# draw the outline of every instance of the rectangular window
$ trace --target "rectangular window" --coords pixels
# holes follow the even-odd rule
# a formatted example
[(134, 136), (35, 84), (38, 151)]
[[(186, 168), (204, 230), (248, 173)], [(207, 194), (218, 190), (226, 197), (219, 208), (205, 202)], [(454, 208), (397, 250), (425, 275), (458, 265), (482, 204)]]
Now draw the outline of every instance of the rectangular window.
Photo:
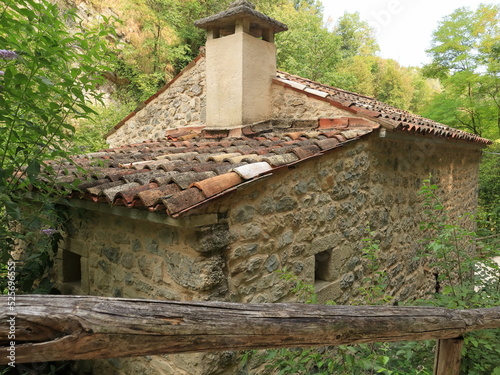
[(322, 281), (331, 281), (330, 268), (331, 259), (332, 255), (332, 249), (315, 254), (315, 282)]
[(63, 253), (63, 282), (81, 282), (81, 256), (77, 254), (64, 250)]

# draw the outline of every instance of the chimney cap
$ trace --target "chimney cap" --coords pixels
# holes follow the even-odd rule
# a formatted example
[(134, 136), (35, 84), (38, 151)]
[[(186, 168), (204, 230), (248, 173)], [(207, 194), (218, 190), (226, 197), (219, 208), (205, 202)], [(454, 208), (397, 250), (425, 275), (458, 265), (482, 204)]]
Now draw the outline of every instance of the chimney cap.
[(288, 27), (284, 24), (262, 13), (255, 10), (255, 5), (246, 0), (237, 0), (230, 4), (229, 8), (226, 10), (211, 16), (195, 21), (195, 25), (200, 28), (206, 29), (217, 28), (222, 28), (234, 24), (236, 20), (247, 18), (250, 19), (251, 23), (256, 25), (264, 29), (272, 29), (276, 33), (288, 30)]

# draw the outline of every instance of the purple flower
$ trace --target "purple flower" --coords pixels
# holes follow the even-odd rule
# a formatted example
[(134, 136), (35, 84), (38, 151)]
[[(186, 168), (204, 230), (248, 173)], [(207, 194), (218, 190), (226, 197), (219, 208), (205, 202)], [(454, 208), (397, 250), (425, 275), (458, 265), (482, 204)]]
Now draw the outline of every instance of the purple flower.
[(4, 75), (4, 71), (0, 71), (0, 75)]
[(8, 60), (17, 59), (19, 56), (16, 52), (8, 50), (0, 50), (0, 58), (6, 60)]
[(57, 230), (53, 229), (44, 229), (40, 231), (42, 233), (46, 235), (50, 236), (58, 232)]

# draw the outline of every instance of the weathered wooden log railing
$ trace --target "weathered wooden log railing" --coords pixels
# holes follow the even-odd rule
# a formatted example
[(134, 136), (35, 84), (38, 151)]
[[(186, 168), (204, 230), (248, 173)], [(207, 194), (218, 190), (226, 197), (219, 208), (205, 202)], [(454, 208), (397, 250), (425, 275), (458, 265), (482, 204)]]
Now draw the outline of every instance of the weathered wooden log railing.
[[(21, 295), (16, 297), (14, 310), (10, 310), (6, 296), (0, 297), (0, 358), (0, 365), (10, 362), (6, 354), (15, 340), (15, 361), (19, 363), (122, 357), (175, 353), (293, 347), (306, 347), (378, 342), (413, 341), (433, 339), (439, 339), (435, 374), (455, 374), (453, 367), (459, 366), (460, 356), (461, 335), (474, 330), (500, 328), (500, 307), (469, 310), (452, 310), (441, 308), (377, 306), (335, 306), (292, 304), (244, 304), (217, 302), (180, 302), (124, 299), (84, 296)], [(14, 327), (15, 339), (7, 337), (13, 332)]]

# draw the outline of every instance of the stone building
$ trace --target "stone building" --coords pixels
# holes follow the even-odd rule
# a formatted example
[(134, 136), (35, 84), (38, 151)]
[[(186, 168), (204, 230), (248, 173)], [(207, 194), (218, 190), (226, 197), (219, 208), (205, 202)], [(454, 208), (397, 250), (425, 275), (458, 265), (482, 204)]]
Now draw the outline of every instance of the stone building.
[[(206, 49), (174, 79), (106, 134), (110, 149), (75, 157), (76, 162), (88, 170), (85, 176), (68, 165), (68, 175), (61, 180), (83, 179), (78, 191), (68, 192), (72, 199), (66, 235), (58, 255), (55, 270), (58, 288), (64, 293), (174, 300), (216, 300), (251, 303), (294, 301), (289, 284), (275, 271), (287, 269), (305, 282), (313, 284), (320, 299), (346, 303), (356, 296), (367, 271), (361, 256), (368, 224), (381, 244), (381, 269), (387, 272), (389, 284), (387, 293), (402, 301), (422, 296), (434, 288), (435, 280), (414, 257), (422, 245), (419, 224), (424, 216), (418, 192), (424, 179), (431, 175), (441, 188), (443, 203), (454, 213), (475, 212), (481, 150), (489, 141), (412, 114), (370, 98), (276, 70), (274, 34), (286, 30), (286, 26), (256, 11), (251, 3), (239, 0), (226, 11), (195, 23), (208, 31)], [(99, 374), (231, 374), (231, 354), (223, 355), (182, 355), (97, 361), (87, 365)]]

